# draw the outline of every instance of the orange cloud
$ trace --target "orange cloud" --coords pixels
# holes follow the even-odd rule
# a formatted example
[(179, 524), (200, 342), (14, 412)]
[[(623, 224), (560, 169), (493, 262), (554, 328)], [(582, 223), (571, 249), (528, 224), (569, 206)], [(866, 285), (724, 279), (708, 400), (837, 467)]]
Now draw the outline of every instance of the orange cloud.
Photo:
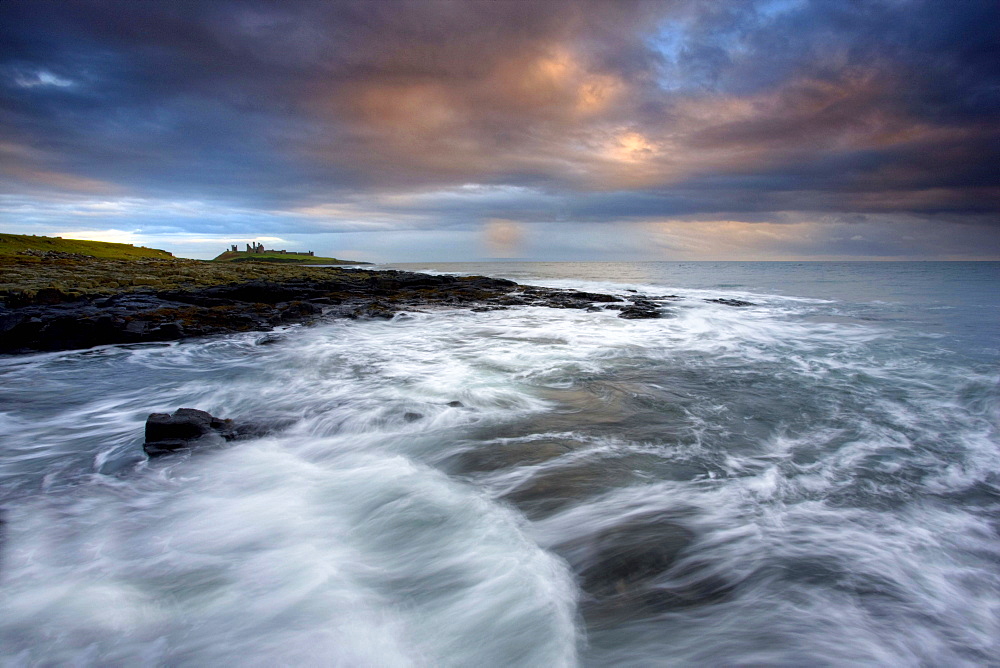
[[(315, 158), (339, 162), (343, 153), (359, 143), (378, 148), (367, 158), (389, 173), (421, 170), (446, 177), (462, 174), (471, 181), (506, 172), (555, 173), (566, 169), (568, 153), (586, 150), (587, 138), (627, 94), (627, 86), (620, 78), (588, 68), (585, 60), (565, 45), (555, 44), (496, 59), (475, 76), (463, 77), (439, 72), (420, 76), (374, 76), (337, 85), (315, 97), (311, 103), (318, 114), (339, 121), (347, 120), (348, 141), (337, 140), (320, 147), (305, 147)], [(584, 153), (584, 161), (601, 156)]]

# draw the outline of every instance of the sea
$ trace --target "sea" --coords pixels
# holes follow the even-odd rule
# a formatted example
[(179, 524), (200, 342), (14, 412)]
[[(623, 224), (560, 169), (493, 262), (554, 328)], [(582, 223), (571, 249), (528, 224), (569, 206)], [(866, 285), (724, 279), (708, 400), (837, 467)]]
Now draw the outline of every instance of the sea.
[[(0, 663), (5, 666), (967, 666), (1000, 665), (1000, 263), (702, 262), (592, 263), (397, 264), (401, 269), (509, 278), (527, 284), (663, 298), (660, 319), (625, 320), (617, 312), (528, 307), (481, 312), (433, 307), (400, 314), (390, 321), (334, 320), (261, 333), (0, 358)], [(272, 434), (219, 448), (151, 459), (142, 453), (144, 419), (184, 407), (275, 426)], [(741, 307), (708, 301), (722, 298), (752, 303)]]

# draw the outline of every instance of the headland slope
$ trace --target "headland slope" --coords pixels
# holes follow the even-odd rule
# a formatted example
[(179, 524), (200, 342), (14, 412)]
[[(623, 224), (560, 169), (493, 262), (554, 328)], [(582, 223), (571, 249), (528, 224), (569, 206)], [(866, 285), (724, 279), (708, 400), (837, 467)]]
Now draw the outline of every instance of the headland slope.
[(159, 256), (131, 258), (94, 256), (70, 251), (27, 248), (0, 256), (0, 354), (87, 348), (99, 345), (172, 340), (230, 332), (269, 330), (279, 325), (307, 321), (320, 317), (390, 318), (403, 311), (439, 306), (487, 310), (527, 305), (588, 309), (617, 308), (624, 317), (658, 317), (653, 303), (637, 295), (633, 305), (613, 295), (517, 285), (514, 281), (476, 276), (439, 276), (391, 270), (378, 271), (338, 267), (314, 267), (265, 262), (212, 262)]
[(301, 254), (292, 254), (276, 252), (266, 252), (249, 253), (242, 251), (226, 251), (212, 260), (216, 262), (264, 262), (306, 266), (311, 265), (371, 265), (369, 262), (352, 261), (329, 257), (312, 256)]

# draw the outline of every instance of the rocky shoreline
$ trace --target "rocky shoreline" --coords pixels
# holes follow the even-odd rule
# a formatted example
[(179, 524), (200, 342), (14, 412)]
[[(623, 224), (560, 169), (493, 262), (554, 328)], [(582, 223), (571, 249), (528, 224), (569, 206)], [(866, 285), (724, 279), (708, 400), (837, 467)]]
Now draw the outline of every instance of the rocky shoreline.
[[(367, 270), (333, 267), (219, 266), (209, 262), (182, 260), (110, 261), (52, 252), (28, 254), (5, 263), (0, 295), (0, 355), (90, 348), (101, 345), (169, 341), (226, 333), (270, 330), (280, 325), (305, 322), (320, 318), (393, 318), (397, 313), (433, 307), (467, 308), (475, 311), (527, 306), (618, 311), (619, 317), (630, 319), (661, 317), (661, 306), (679, 297), (633, 294), (623, 296), (521, 285), (509, 280), (476, 276), (433, 275), (395, 270)], [(749, 306), (745, 301), (708, 300), (732, 306)]]
[(482, 277), (439, 276), (391, 270), (380, 271), (328, 268), (323, 276), (309, 275), (298, 277), (260, 278), (204, 287), (183, 287), (167, 289), (140, 286), (125, 290), (92, 294), (73, 292), (57, 287), (45, 287), (31, 291), (7, 290), (0, 311), (0, 353), (11, 354), (89, 348), (97, 345), (165, 341), (235, 332), (266, 331), (280, 325), (307, 321), (321, 317), (360, 318), (390, 318), (402, 311), (438, 306), (485, 310), (528, 305), (586, 309), (601, 305), (618, 306), (622, 317), (656, 317), (649, 302), (632, 303), (611, 295), (525, 286), (507, 280)]

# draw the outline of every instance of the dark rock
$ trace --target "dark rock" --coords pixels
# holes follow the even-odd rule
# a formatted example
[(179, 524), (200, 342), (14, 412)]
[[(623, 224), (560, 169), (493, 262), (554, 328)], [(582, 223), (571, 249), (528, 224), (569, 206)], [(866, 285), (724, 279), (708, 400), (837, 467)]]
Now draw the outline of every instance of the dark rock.
[(8, 305), (14, 307), (19, 307), (31, 305), (45, 306), (77, 301), (81, 298), (79, 293), (73, 294), (68, 294), (57, 288), (43, 288), (33, 294), (27, 293), (19, 293), (8, 295), (7, 300)]
[(221, 444), (227, 441), (264, 434), (266, 430), (254, 425), (237, 425), (233, 420), (217, 418), (207, 412), (191, 408), (180, 408), (172, 414), (164, 413), (151, 413), (146, 421), (144, 450), (150, 457), (168, 454), (180, 450)]
[(568, 507), (579, 504), (582, 500), (635, 481), (637, 473), (620, 460), (610, 461), (606, 459), (570, 462), (558, 467), (543, 468), (513, 489), (504, 494), (503, 499), (515, 505), (530, 519), (534, 520), (543, 518)]
[(350, 316), (355, 319), (359, 318), (378, 319), (392, 319), (396, 312), (386, 304), (379, 302), (372, 302), (358, 307), (354, 309)]
[(716, 299), (706, 299), (704, 302), (721, 304), (736, 307), (745, 307), (754, 306), (754, 303), (735, 299), (718, 298)]
[(301, 319), (308, 316), (320, 314), (323, 311), (321, 307), (313, 303), (301, 301), (294, 301), (289, 303), (280, 303), (276, 305), (280, 313), (280, 318), (284, 321)]
[(24, 322), (26, 318), (24, 314), (5, 310), (0, 312), (0, 334), (13, 330)]
[(612, 295), (600, 293), (582, 292), (576, 292), (575, 295), (590, 302), (608, 303), (625, 301), (622, 298)]
[(535, 288), (525, 291), (525, 295), (530, 295), (536, 298), (532, 303), (555, 308), (566, 308), (587, 309), (596, 302), (601, 303), (621, 302), (621, 298), (611, 295), (571, 290), (563, 290), (543, 288)]
[(717, 602), (727, 595), (736, 584), (722, 579), (711, 569), (688, 563), (682, 565), (680, 558), (695, 539), (695, 534), (677, 522), (676, 516), (666, 512), (654, 512), (628, 518), (616, 525), (593, 534), (558, 545), (554, 549), (569, 562), (578, 575), (581, 588), (587, 595), (582, 602), (581, 610), (588, 623), (596, 628), (608, 623), (619, 624), (623, 618), (638, 618), (686, 607)]
[(268, 334), (257, 339), (255, 343), (258, 345), (271, 345), (280, 341), (284, 338), (277, 334)]
[(673, 565), (681, 551), (692, 542), (694, 536), (690, 531), (677, 524), (676, 519), (667, 514), (653, 514), (637, 517), (581, 540), (575, 545), (562, 546), (564, 551), (571, 553), (577, 565), (582, 590), (596, 597), (608, 597), (624, 595), (664, 573)]
[(414, 412), (407, 412), (402, 416), (406, 422), (414, 422), (419, 420), (424, 417), (422, 414)]
[(661, 317), (660, 311), (655, 303), (647, 300), (635, 299), (630, 306), (623, 308), (619, 314), (619, 318), (632, 319), (652, 319)]
[(178, 321), (164, 323), (156, 327), (149, 331), (152, 338), (165, 341), (175, 340), (183, 338), (185, 333), (183, 325)]
[(454, 400), (449, 402), (446, 405), (450, 407), (459, 408), (464, 407), (464, 405), (461, 401)]
[(294, 300), (303, 296), (303, 292), (315, 292), (300, 286), (296, 286), (281, 284), (269, 281), (257, 280), (234, 286), (224, 286), (216, 288), (210, 288), (204, 291), (205, 296), (255, 303), (275, 304)]
[(518, 466), (539, 464), (562, 456), (571, 451), (576, 444), (570, 441), (560, 442), (555, 440), (549, 441), (532, 441), (526, 443), (514, 442), (510, 443), (500, 442), (487, 445), (480, 445), (452, 456), (448, 459), (447, 466), (457, 473), (482, 472), (500, 470)]

